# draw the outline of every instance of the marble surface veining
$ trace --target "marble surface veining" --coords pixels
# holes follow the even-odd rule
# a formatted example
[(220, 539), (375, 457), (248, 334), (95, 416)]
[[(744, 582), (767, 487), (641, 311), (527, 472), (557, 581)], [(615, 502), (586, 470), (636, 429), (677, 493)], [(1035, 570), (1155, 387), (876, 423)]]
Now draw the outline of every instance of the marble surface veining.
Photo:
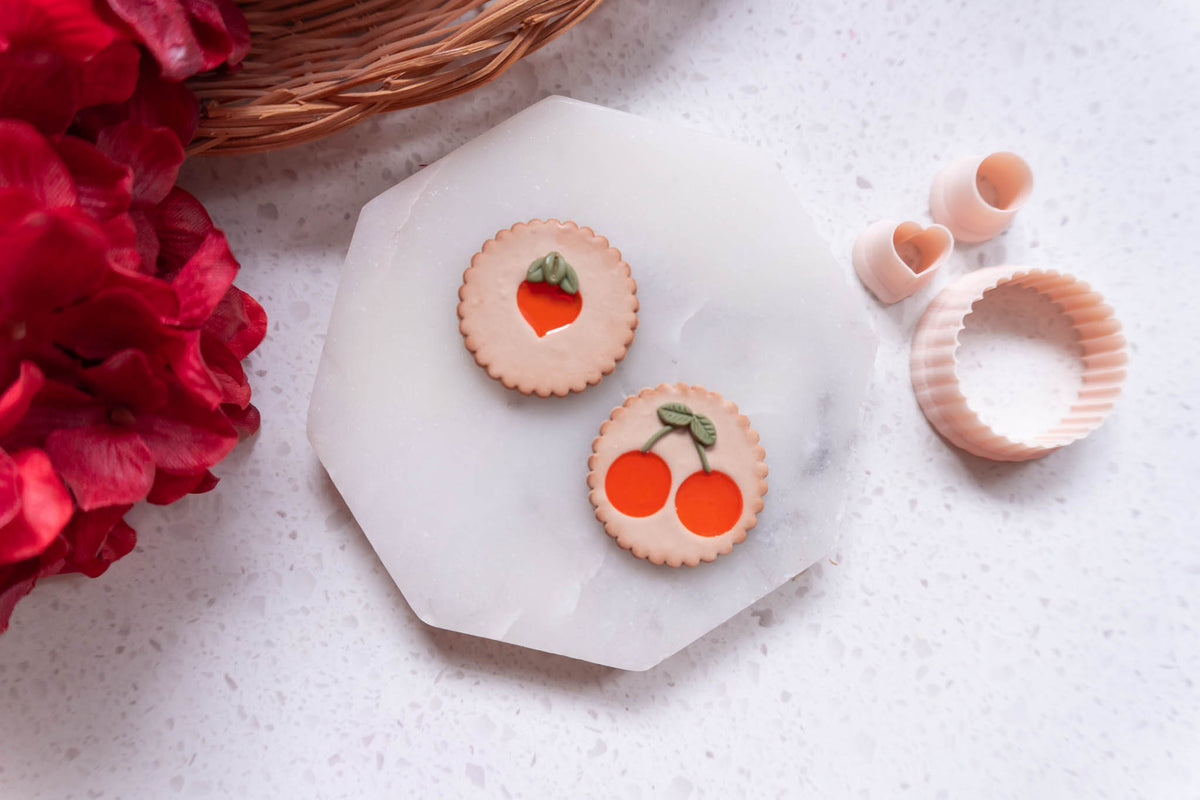
[[(227, 233), (244, 267), (238, 281), (271, 311), (270, 336), (248, 365), (265, 424), (257, 439), (219, 466), (222, 483), (212, 494), (136, 513), (139, 549), (99, 580), (49, 581), (19, 606), (0, 646), (0, 793), (5, 798), (475, 797), (1186, 798), (1200, 794), (1200, 697), (1197, 404), (1200, 309), (1192, 285), (1200, 164), (1200, 11), (1193, 2), (764, 2), (657, 3), (608, 0), (583, 24), (488, 86), (460, 98), (376, 120), (321, 142), (270, 155), (191, 161), (181, 175)], [(1030, 160), (1037, 186), (1007, 234), (984, 245), (960, 247), (934, 287), (887, 309), (854, 286), (882, 339), (862, 432), (868, 443), (846, 529), (830, 557), (647, 673), (627, 673), (427, 627), (411, 613), (307, 445), (303, 418), (357, 210), (369, 199), (524, 107), (557, 93), (751, 144), (775, 161), (847, 271), (852, 240), (871, 218), (925, 218), (928, 185), (940, 165), (957, 154), (1009, 148)], [(967, 270), (1003, 261), (1062, 267), (1089, 279), (1119, 311), (1133, 348), (1129, 383), (1115, 414), (1095, 436), (1041, 461), (1019, 465), (985, 463), (949, 449), (925, 423), (907, 385), (907, 343), (920, 310), (940, 284)]]

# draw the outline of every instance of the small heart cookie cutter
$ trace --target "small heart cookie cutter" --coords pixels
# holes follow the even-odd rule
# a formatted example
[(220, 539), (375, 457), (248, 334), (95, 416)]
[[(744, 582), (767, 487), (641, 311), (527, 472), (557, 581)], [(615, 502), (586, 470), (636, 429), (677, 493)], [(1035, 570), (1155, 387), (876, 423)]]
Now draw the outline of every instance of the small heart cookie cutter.
[(986, 155), (970, 156), (953, 161), (936, 176), (930, 192), (930, 208), (933, 219), (950, 230), (957, 241), (969, 243), (983, 242), (998, 235), (1008, 228), (1014, 215), (1024, 204), (1032, 191), (1033, 179), (1029, 166), (1020, 156), (1010, 152), (999, 152)]
[(913, 221), (897, 222), (890, 220), (882, 220), (869, 225), (856, 239), (852, 252), (852, 264), (861, 281), (881, 302), (891, 304), (907, 297), (929, 284), (935, 274), (953, 251), (954, 241), (950, 231), (942, 225), (934, 224), (926, 228)]
[[(916, 397), (926, 417), (942, 436), (958, 447), (977, 456), (1000, 461), (1022, 461), (1040, 457), (1087, 436), (1104, 422), (1122, 388), (1128, 359), (1127, 343), (1111, 307), (1087, 284), (1070, 275), (1052, 270), (997, 265), (966, 274), (945, 288), (932, 301), (918, 323), (911, 348), (911, 378)], [(1051, 300), (1061, 310), (1078, 333), (1083, 369), (1081, 388), (1069, 411), (1054, 427), (1034, 436), (1017, 440), (987, 427), (962, 393), (956, 369), (959, 337), (974, 306), (989, 291), (1007, 285), (1030, 287)]]

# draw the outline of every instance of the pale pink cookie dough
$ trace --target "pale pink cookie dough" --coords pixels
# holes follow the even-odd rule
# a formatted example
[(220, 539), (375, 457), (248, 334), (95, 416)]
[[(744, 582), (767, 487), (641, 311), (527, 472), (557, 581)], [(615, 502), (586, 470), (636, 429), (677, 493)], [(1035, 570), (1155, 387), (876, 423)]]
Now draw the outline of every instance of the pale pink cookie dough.
[[(589, 497), (607, 533), (632, 554), (658, 564), (695, 566), (730, 552), (755, 525), (767, 490), (765, 452), (748, 418), (738, 412), (737, 405), (704, 388), (680, 383), (672, 385), (663, 384), (628, 398), (601, 427), (588, 462)], [(726, 474), (733, 480), (742, 496), (742, 512), (735, 524), (721, 535), (697, 535), (680, 521), (676, 505), (677, 493), (684, 480), (702, 469), (695, 442), (684, 428), (662, 436), (650, 450), (663, 459), (671, 470), (670, 492), (662, 508), (649, 516), (633, 517), (618, 511), (606, 495), (605, 479), (611, 466), (622, 454), (640, 450), (650, 437), (665, 426), (657, 414), (660, 406), (669, 403), (682, 403), (696, 413), (709, 417), (716, 429), (716, 443), (704, 450), (712, 470)]]
[[(630, 269), (618, 250), (587, 227), (551, 219), (519, 223), (488, 240), (466, 270), (459, 294), (458, 314), (465, 343), (479, 365), (508, 388), (543, 397), (580, 392), (614, 370), (634, 338), (639, 305)], [(539, 337), (518, 308), (517, 293), (531, 263), (553, 251), (560, 253), (575, 270), (583, 303), (577, 317), (566, 326)]]

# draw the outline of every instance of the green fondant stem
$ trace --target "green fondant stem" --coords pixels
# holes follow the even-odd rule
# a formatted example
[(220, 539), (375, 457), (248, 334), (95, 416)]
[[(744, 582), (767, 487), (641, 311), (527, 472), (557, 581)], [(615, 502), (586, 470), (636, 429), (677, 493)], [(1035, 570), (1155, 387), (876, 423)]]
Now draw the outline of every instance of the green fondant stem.
[(641, 447), (641, 452), (645, 453), (650, 451), (650, 450), (658, 440), (673, 430), (673, 426), (669, 425), (666, 425), (649, 438), (645, 444)]
[[(650, 437), (640, 450), (645, 454), (665, 435), (676, 429), (686, 430), (696, 449), (705, 473), (712, 473), (704, 448), (715, 444), (715, 429), (709, 419), (702, 415), (697, 415), (688, 407), (679, 403), (671, 403), (659, 406), (657, 413), (661, 420), (667, 424)], [(698, 435), (697, 425), (701, 427)]]

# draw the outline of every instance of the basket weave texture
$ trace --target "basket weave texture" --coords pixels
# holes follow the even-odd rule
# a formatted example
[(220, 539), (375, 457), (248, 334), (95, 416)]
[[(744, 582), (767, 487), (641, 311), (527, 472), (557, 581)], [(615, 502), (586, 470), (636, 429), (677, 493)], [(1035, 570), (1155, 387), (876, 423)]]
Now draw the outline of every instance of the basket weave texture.
[(420, 105), (462, 94), (497, 77), (517, 61), (573, 26), (599, 4), (598, 0), (362, 0), (246, 0), (240, 4), (250, 24), (252, 48), (239, 71), (201, 76), (188, 83), (202, 99), (201, 121), (189, 153), (247, 153), (267, 151), (314, 140), (361, 121), (377, 113)]

